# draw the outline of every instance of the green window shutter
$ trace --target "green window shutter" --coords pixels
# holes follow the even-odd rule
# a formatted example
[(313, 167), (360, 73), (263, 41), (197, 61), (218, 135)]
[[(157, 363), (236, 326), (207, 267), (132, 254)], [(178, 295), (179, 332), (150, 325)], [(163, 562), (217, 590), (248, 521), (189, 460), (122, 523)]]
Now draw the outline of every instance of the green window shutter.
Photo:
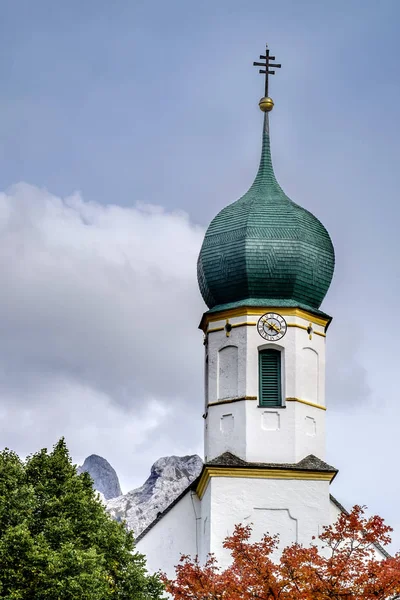
[(259, 352), (259, 404), (265, 406), (280, 406), (282, 402), (281, 379), (281, 353), (277, 350), (267, 349)]

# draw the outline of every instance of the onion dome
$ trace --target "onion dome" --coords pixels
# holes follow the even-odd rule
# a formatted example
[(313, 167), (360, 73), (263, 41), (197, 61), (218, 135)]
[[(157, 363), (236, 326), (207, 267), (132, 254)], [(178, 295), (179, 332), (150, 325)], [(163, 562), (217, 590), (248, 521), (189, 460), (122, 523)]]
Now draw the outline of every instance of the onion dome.
[(268, 113), (274, 106), (267, 103), (268, 97), (260, 100), (260, 107), (264, 112), (264, 123), (261, 161), (255, 181), (247, 192), (240, 199), (221, 210), (208, 227), (198, 259), (198, 281), (201, 293), (208, 307), (214, 311), (242, 306), (298, 307), (314, 311), (318, 310), (330, 286), (334, 269), (334, 249), (328, 232), (317, 218), (287, 197), (277, 181), (273, 169), (271, 157)]

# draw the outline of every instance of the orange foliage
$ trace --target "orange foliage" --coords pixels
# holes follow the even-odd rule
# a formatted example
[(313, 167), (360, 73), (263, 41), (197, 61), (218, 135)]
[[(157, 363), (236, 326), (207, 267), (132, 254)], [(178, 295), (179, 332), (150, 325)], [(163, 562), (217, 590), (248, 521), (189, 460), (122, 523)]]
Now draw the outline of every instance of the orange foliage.
[(277, 561), (272, 560), (272, 554), (277, 549), (278, 539), (267, 534), (258, 542), (250, 542), (251, 526), (236, 525), (234, 533), (224, 541), (223, 546), (231, 552), (232, 564), (225, 571), (219, 568), (215, 558), (211, 555), (204, 566), (197, 560), (184, 555), (176, 569), (176, 577), (173, 581), (162, 575), (166, 589), (175, 600), (374, 600), (386, 600), (400, 595), (400, 554), (380, 560), (376, 557), (375, 543), (385, 546), (390, 542), (390, 529), (379, 516), (366, 518), (363, 507), (355, 506), (350, 514), (341, 513), (335, 525), (325, 528), (319, 539), (318, 545), (314, 542), (308, 548), (297, 544), (285, 548)]

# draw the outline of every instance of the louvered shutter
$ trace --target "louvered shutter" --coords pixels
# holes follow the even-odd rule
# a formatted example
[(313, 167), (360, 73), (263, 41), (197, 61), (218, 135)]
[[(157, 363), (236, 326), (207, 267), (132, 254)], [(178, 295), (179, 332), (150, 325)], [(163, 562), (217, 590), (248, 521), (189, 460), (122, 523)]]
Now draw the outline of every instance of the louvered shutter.
[(259, 356), (259, 404), (265, 406), (277, 406), (281, 405), (282, 396), (281, 391), (281, 353), (276, 350), (269, 349), (260, 351)]

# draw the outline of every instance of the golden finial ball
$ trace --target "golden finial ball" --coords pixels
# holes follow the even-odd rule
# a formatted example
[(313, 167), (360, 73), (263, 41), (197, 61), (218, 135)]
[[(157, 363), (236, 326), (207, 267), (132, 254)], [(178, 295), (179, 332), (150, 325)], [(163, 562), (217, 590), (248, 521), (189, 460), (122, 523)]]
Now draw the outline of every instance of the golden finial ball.
[(260, 99), (259, 104), (261, 111), (265, 112), (269, 112), (273, 109), (274, 105), (274, 104), (273, 100), (269, 97), (264, 97)]

